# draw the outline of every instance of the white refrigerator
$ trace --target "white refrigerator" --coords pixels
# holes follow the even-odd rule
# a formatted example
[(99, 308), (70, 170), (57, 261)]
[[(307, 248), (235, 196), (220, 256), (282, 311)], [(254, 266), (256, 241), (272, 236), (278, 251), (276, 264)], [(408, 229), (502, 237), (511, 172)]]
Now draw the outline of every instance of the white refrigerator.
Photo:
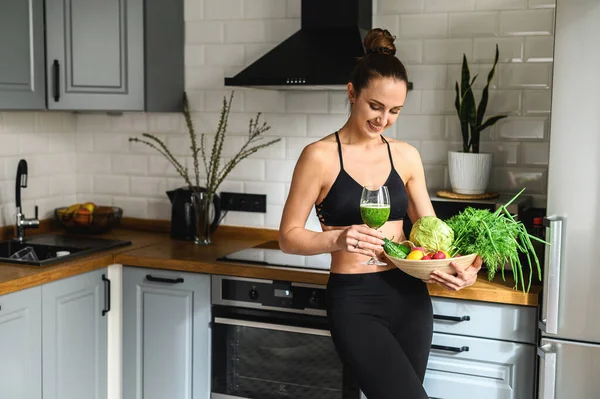
[(540, 321), (541, 338), (538, 353), (540, 357), (539, 399), (589, 399), (600, 398), (600, 0), (557, 0), (556, 10), (554, 66), (552, 100), (546, 229), (546, 238), (551, 244), (546, 250), (543, 293)]

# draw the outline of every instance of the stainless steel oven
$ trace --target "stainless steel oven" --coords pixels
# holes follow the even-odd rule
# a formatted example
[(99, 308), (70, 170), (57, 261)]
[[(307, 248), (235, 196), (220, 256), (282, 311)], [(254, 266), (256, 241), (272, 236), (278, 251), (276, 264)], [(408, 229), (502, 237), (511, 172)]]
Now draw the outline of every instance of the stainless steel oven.
[(334, 348), (328, 329), (325, 307), (325, 287), (318, 285), (212, 275), (212, 399), (239, 398), (269, 399), (282, 398), (307, 399), (320, 398), (324, 399), (359, 398), (359, 390), (348, 383), (344, 384), (343, 367)]

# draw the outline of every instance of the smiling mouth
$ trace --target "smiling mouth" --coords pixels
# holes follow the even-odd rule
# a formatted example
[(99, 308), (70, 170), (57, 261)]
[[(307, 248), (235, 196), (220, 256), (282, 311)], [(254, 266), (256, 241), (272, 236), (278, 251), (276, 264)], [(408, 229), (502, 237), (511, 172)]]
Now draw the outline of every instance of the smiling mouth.
[(372, 122), (368, 121), (367, 122), (371, 130), (376, 131), (381, 131), (383, 128), (383, 126), (378, 126), (373, 124)]

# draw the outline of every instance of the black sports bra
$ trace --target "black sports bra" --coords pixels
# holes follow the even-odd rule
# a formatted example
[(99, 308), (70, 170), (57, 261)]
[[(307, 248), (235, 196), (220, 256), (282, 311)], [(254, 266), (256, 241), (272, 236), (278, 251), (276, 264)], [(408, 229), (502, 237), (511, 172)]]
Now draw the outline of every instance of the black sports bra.
[[(363, 224), (360, 213), (360, 199), (362, 192), (362, 186), (347, 173), (343, 167), (342, 150), (338, 132), (335, 135), (338, 146), (338, 150), (340, 163), (340, 171), (328, 193), (320, 204), (315, 204), (317, 216), (322, 224), (328, 226), (345, 226)], [(404, 183), (402, 179), (394, 167), (390, 147), (388, 141), (381, 135), (382, 140), (386, 143), (390, 160), (391, 170), (389, 175), (384, 185), (388, 187), (390, 197), (391, 205), (389, 221), (402, 220), (406, 214), (408, 206), (408, 197)]]

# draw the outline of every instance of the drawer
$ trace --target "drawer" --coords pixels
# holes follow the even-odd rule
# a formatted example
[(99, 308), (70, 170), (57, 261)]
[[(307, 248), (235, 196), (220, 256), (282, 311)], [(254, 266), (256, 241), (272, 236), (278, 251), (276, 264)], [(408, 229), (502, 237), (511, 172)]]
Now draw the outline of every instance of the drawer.
[(471, 337), (434, 333), (431, 350), (424, 382), (424, 388), (430, 398), (445, 399), (482, 399), (486, 398), (501, 399), (533, 399), (535, 390), (535, 374), (536, 346), (528, 344), (500, 341)]
[(537, 307), (531, 307), (490, 303), (456, 299), (432, 297), (434, 320), (434, 332), (455, 334), (535, 344), (537, 332)]

